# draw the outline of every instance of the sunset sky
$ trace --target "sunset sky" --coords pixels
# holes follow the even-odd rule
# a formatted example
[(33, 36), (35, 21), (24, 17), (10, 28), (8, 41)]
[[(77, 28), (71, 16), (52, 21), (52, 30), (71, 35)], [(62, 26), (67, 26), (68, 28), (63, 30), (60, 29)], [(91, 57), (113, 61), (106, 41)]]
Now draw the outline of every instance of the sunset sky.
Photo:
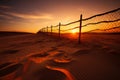
[(112, 10), (120, 7), (120, 0), (0, 0), (0, 31), (17, 31), (32, 32), (36, 32), (43, 27), (54, 25), (56, 25), (60, 22), (64, 24), (69, 22), (79, 20), (80, 13), (81, 14), (83, 14), (83, 18), (89, 17), (96, 14)]

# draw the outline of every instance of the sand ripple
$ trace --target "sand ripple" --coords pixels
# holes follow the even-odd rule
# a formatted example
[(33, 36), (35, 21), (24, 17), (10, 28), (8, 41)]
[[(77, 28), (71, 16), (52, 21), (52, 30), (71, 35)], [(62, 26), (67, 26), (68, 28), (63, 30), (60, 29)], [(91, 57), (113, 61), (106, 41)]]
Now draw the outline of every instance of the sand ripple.
[(73, 76), (67, 69), (56, 67), (46, 66), (48, 69), (58, 71), (63, 72), (61, 73), (65, 74), (66, 78), (65, 80), (75, 80)]

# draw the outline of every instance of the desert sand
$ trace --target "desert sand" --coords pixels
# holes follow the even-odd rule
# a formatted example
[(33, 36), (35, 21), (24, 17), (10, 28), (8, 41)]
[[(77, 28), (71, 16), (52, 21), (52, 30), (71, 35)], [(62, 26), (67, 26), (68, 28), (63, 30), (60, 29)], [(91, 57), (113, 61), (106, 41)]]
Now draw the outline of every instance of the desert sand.
[[(82, 34), (81, 43), (82, 44), (78, 44), (77, 39), (76, 37), (75, 39), (75, 34), (73, 35), (68, 38), (60, 38), (44, 34), (40, 33), (42, 34), (27, 34), (8, 36), (1, 36), (0, 39), (0, 80), (120, 80), (120, 36), (118, 33), (117, 35), (113, 34), (107, 35), (109, 34)], [(70, 37), (72, 38), (74, 39), (69, 39), (71, 38)]]

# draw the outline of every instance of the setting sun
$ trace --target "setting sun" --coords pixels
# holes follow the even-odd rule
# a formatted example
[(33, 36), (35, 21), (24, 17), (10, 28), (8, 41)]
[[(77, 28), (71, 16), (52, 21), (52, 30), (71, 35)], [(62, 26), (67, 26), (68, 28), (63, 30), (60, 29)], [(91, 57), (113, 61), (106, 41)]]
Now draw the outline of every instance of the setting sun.
[(70, 32), (74, 34), (77, 33), (77, 30), (75, 29)]

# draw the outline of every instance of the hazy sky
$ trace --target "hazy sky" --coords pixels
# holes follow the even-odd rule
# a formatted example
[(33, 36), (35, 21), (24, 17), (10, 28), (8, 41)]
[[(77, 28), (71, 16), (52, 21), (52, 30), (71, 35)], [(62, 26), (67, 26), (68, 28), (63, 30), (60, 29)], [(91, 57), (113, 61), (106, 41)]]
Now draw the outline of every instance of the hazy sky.
[(64, 24), (72, 21), (77, 20), (79, 19), (79, 15), (82, 14), (83, 14), (83, 18), (84, 18), (100, 13), (115, 9), (120, 7), (120, 0), (0, 0), (0, 31), (18, 31), (33, 32), (37, 32), (40, 28), (53, 25), (57, 25), (60, 22)]

